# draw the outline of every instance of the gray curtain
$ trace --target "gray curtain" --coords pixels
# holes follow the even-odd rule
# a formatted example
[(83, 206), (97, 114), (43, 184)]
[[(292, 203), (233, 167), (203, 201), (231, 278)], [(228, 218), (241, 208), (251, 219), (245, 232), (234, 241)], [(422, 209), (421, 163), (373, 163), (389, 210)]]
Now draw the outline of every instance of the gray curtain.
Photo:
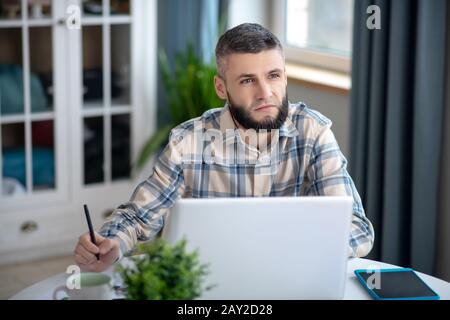
[[(227, 1), (221, 0), (164, 0), (158, 2), (158, 47), (164, 50), (168, 56), (169, 60), (173, 66), (174, 57), (177, 52), (185, 52), (188, 41), (192, 44), (197, 55), (201, 57), (204, 61), (209, 62), (213, 56), (218, 34), (219, 22), (219, 16), (223, 15), (227, 7), (226, 5)], [(169, 117), (164, 88), (159, 70), (158, 71), (159, 80), (158, 83), (158, 124), (165, 123)]]
[[(355, 0), (351, 106), (351, 131), (350, 170), (364, 203), (367, 215), (374, 225), (376, 236), (374, 248), (369, 257), (386, 262), (409, 267), (434, 275), (435, 270), (439, 175), (444, 103), (445, 38), (446, 32), (446, 0), (381, 0), (377, 1)], [(381, 30), (370, 30), (366, 27), (367, 7), (373, 4), (381, 8)]]
[[(441, 168), (439, 198), (440, 206), (438, 220), (438, 225), (436, 270), (436, 274), (438, 277), (450, 282), (450, 198), (450, 125), (444, 125), (443, 132), (443, 139), (441, 157)], [(446, 43), (447, 49), (446, 60), (447, 64), (446, 69), (446, 87), (445, 110), (443, 120), (444, 124), (450, 123), (450, 32), (447, 32), (447, 39)], [(447, 6), (447, 17), (450, 17), (450, 6)], [(447, 19), (447, 30), (450, 30), (450, 19)]]

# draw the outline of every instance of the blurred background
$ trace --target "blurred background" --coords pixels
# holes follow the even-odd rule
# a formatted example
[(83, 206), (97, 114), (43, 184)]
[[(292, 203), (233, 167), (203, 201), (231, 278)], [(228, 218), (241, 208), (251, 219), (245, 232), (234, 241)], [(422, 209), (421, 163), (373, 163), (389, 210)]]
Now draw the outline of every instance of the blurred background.
[(333, 120), (332, 129), (345, 156), (369, 218), (374, 223), (376, 239), (370, 258), (415, 269), (450, 281), (450, 129), (445, 124), (450, 120), (449, 79), (450, 57), (449, 6), (446, 0), (163, 0), (0, 0), (0, 238), (0, 298), (7, 298), (24, 287), (51, 275), (65, 271), (78, 236), (87, 231), (81, 205), (88, 203), (96, 228), (120, 204), (128, 200), (135, 186), (150, 174), (155, 153), (166, 140), (169, 128), (212, 107), (222, 107), (224, 103), (215, 97), (213, 85), (215, 44), (222, 31), (244, 22), (256, 22), (272, 30), (281, 40), (285, 49), (289, 101), (302, 101)]

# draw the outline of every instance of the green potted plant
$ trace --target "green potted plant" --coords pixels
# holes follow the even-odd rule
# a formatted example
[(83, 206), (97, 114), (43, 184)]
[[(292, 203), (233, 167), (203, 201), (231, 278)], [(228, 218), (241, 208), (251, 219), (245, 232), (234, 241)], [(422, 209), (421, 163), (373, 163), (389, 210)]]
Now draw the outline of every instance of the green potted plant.
[(118, 272), (121, 274), (126, 290), (125, 298), (131, 300), (189, 300), (194, 299), (200, 296), (204, 290), (208, 290), (212, 287), (204, 287), (203, 283), (208, 273), (208, 265), (200, 263), (199, 256), (197, 251), (191, 252), (186, 252), (186, 240), (184, 239), (173, 245), (168, 244), (165, 240), (160, 238), (150, 243), (138, 245), (137, 249), (138, 255), (132, 258), (134, 264), (128, 267), (118, 266)]
[(171, 129), (188, 120), (199, 116), (209, 109), (223, 106), (223, 103), (216, 94), (213, 83), (214, 76), (216, 75), (216, 69), (215, 62), (207, 63), (203, 62), (200, 58), (195, 55), (192, 45), (188, 43), (186, 53), (178, 53), (175, 58), (175, 67), (173, 71), (171, 70), (167, 56), (162, 49), (159, 53), (159, 62), (167, 98), (168, 106), (171, 119), (170, 122), (160, 127), (154, 135), (149, 138), (142, 148), (133, 169), (137, 171), (143, 167), (153, 153), (161, 149), (167, 141)]

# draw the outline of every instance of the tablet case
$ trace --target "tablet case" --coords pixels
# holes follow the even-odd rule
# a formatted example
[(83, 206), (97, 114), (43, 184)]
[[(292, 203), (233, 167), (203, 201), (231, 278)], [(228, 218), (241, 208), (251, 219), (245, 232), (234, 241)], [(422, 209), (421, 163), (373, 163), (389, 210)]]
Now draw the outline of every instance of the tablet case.
[[(375, 269), (377, 270), (369, 269), (358, 269), (354, 271), (357, 278), (362, 285), (369, 293), (375, 300), (439, 300), (440, 296), (432, 289), (417, 275), (413, 269), (409, 268), (394, 268), (390, 269)], [(367, 273), (374, 274), (374, 272), (378, 272), (382, 273), (389, 272), (413, 272), (416, 276), (418, 280), (422, 282), (424, 286), (425, 286), (434, 293), (434, 296), (408, 297), (390, 298), (383, 298), (378, 295), (373, 289), (369, 288), (365, 279), (360, 275), (363, 273)]]

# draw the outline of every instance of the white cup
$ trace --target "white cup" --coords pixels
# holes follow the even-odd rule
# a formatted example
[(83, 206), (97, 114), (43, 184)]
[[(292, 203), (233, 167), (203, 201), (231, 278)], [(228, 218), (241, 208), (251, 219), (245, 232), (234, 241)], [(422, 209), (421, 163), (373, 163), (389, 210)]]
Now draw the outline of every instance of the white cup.
[(63, 297), (58, 298), (59, 292), (64, 292), (66, 297), (70, 300), (111, 300), (113, 291), (111, 277), (105, 274), (99, 273), (85, 272), (87, 273), (72, 274), (67, 280), (65, 286), (61, 286), (55, 289), (53, 293), (53, 300), (59, 300)]

